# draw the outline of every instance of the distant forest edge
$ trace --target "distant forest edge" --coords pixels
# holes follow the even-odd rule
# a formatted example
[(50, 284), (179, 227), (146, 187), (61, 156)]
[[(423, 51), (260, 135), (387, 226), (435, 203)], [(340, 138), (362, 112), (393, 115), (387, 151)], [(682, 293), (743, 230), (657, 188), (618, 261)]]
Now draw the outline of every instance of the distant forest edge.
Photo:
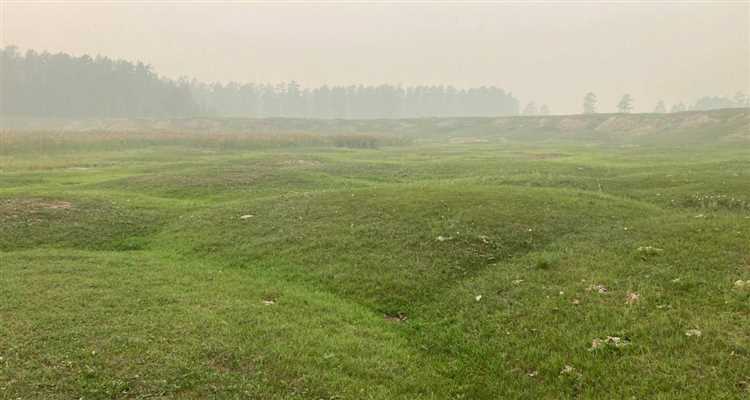
[(209, 84), (183, 78), (176, 80), (167, 79), (156, 74), (149, 65), (97, 56), (93, 58), (87, 55), (76, 57), (63, 53), (40, 53), (30, 50), (22, 54), (14, 46), (2, 49), (0, 92), (0, 113), (7, 115), (51, 117), (184, 117), (191, 116), (244, 117), (345, 118), (403, 118), (429, 116), (492, 116), (515, 115), (519, 113), (519, 101), (510, 93), (495, 87), (457, 89), (450, 86), (421, 86), (405, 87), (389, 85), (369, 86), (323, 86), (311, 89), (303, 88), (295, 82), (274, 85), (266, 84), (213, 83)]
[[(87, 55), (76, 57), (63, 53), (39, 53), (28, 49), (24, 54), (12, 45), (0, 50), (0, 114), (5, 116), (36, 117), (160, 118), (205, 117), (364, 119), (439, 117), (489, 117), (549, 114), (547, 105), (538, 106), (532, 100), (521, 110), (520, 101), (511, 93), (493, 86), (464, 89), (447, 86), (413, 86), (405, 87), (385, 84), (376, 86), (353, 85), (304, 88), (295, 82), (276, 84), (206, 83), (184, 78), (173, 80), (159, 76), (150, 65), (98, 56), (94, 58)], [(740, 91), (734, 97), (704, 96), (688, 107), (682, 103), (673, 105), (672, 112), (707, 110), (749, 106), (750, 98)], [(590, 92), (584, 98), (584, 113), (596, 113), (596, 95)], [(618, 105), (619, 111), (627, 113), (632, 109), (632, 97), (626, 93)], [(653, 112), (666, 113), (666, 106), (660, 100)]]

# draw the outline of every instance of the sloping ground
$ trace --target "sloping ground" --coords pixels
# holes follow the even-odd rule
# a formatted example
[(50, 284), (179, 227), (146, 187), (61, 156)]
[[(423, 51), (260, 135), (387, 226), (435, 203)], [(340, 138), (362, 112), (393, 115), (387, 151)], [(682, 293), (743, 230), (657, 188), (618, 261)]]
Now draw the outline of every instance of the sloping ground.
[(416, 138), (472, 137), (479, 138), (505, 138), (522, 141), (531, 141), (565, 139), (576, 139), (605, 141), (657, 143), (661, 141), (703, 142), (720, 141), (746, 143), (750, 141), (750, 109), (724, 109), (722, 110), (685, 112), (672, 114), (610, 114), (481, 118), (445, 118), (358, 120), (336, 120), (280, 118), (270, 119), (215, 118), (157, 119), (86, 119), (82, 120), (3, 118), (1, 127), (5, 129), (78, 131), (151, 132), (249, 133), (260, 134), (312, 133), (325, 135), (336, 134), (374, 134)]
[(595, 151), (581, 146), (508, 146), (500, 144), (447, 144), (378, 150), (316, 149), (202, 153), (175, 148), (66, 154), (52, 157), (3, 158), (5, 185), (0, 186), (0, 394), (0, 398), (136, 398), (381, 399), (616, 398), (747, 398), (750, 388), (750, 158), (746, 147), (669, 151), (602, 146)]

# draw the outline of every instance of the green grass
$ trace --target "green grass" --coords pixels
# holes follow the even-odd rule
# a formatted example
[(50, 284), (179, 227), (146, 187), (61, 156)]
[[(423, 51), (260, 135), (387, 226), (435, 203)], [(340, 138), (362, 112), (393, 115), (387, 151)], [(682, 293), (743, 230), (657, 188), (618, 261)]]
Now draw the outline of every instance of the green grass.
[[(256, 398), (261, 399), (425, 399), (570, 398), (743, 399), (750, 395), (750, 289), (734, 286), (736, 280), (750, 280), (750, 147), (738, 145), (624, 147), (610, 143), (491, 140), (468, 145), (437, 139), (374, 149), (350, 149), (312, 143), (291, 147), (243, 142), (241, 146), (219, 146), (204, 138), (174, 136), (164, 140), (107, 141), (54, 138), (59, 144), (39, 146), (43, 134), (18, 135), (0, 157), (0, 399)], [(606, 345), (592, 351), (592, 341), (617, 336), (625, 346)], [(696, 328), (701, 336), (685, 334)], [(628, 305), (631, 292), (639, 296)]]

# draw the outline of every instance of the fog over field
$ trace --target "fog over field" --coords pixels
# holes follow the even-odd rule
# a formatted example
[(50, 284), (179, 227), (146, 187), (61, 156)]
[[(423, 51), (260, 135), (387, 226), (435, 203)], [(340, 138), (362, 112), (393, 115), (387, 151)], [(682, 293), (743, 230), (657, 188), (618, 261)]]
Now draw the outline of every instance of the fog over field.
[(0, 0), (0, 400), (241, 399), (280, 400), (750, 399), (750, 2), (683, 2), (325, 1), (184, 0), (36, 1)]
[(43, 51), (106, 56), (151, 64), (156, 72), (174, 79), (184, 76), (206, 82), (277, 83), (295, 81), (307, 88), (325, 85), (453, 85), (459, 88), (495, 86), (515, 94), (523, 107), (530, 102), (547, 105), (553, 113), (580, 113), (582, 96), (589, 91), (598, 94), (601, 112), (614, 112), (621, 96), (627, 92), (634, 97), (634, 112), (651, 112), (660, 99), (667, 104), (692, 103), (702, 96), (733, 96), (737, 91), (750, 92), (750, 6), (747, 2), (651, 3), (616, 2), (555, 4), (492, 4), (476, 2), (385, 3), (324, 2), (277, 4), (270, 2), (57, 2), (36, 4), (4, 0), (2, 8), (2, 44)]

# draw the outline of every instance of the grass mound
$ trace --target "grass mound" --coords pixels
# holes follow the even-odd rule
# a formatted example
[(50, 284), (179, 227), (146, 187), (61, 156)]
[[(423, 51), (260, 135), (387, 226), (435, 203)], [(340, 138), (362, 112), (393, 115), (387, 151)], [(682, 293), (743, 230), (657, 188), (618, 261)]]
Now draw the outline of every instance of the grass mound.
[[(18, 139), (12, 155), (0, 155), (0, 398), (181, 398), (346, 399), (647, 398), (745, 398), (750, 391), (750, 289), (750, 237), (748, 149), (739, 146), (688, 148), (591, 145), (608, 134), (591, 130), (600, 124), (623, 130), (648, 117), (595, 116), (588, 122), (526, 118), (398, 121), (401, 132), (440, 130), (430, 143), (377, 149), (309, 146), (256, 150), (250, 142), (225, 148), (198, 134), (167, 136), (150, 145), (153, 134), (127, 137), (74, 136), (80, 143), (47, 152)], [(558, 127), (571, 136), (541, 146), (500, 141), (497, 132), (531, 132), (543, 141)], [(353, 132), (393, 129), (393, 121), (358, 121)], [(315, 121), (308, 125), (348, 135), (347, 122)], [(691, 137), (710, 136), (717, 122), (696, 120), (690, 129), (704, 129)], [(300, 121), (235, 121), (233, 127), (245, 129), (252, 123), (303, 125)], [(460, 132), (473, 140), (442, 140)], [(669, 123), (676, 127), (688, 117), (678, 115)]]
[(0, 233), (0, 251), (9, 251), (39, 247), (69, 248), (97, 250), (137, 250), (147, 246), (146, 236), (155, 232), (159, 225), (160, 216), (155, 210), (137, 209), (115, 201), (95, 200), (75, 197), (68, 198), (9, 197), (0, 200), (0, 223), (4, 227)]
[[(467, 186), (426, 185), (372, 188), (350, 191), (337, 191), (252, 201), (236, 201), (208, 211), (187, 216), (161, 233), (189, 246), (178, 251), (200, 257), (207, 257), (235, 267), (269, 264), (289, 278), (324, 286), (328, 290), (392, 314), (407, 311), (415, 305), (430, 301), (444, 289), (487, 268), (501, 268), (500, 263), (514, 257), (545, 248), (552, 243), (596, 225), (617, 223), (624, 218), (659, 213), (650, 207), (589, 193), (555, 189)], [(243, 220), (242, 215), (253, 216)]]

